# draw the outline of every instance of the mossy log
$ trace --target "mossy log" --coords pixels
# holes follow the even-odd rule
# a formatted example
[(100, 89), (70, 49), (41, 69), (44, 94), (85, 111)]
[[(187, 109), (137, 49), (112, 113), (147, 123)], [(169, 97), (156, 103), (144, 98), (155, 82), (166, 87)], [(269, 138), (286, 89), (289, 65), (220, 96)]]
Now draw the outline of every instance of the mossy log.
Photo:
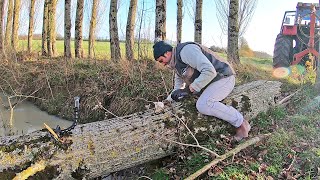
[[(184, 127), (180, 122), (184, 120), (200, 140), (202, 131), (207, 135), (219, 132), (228, 125), (220, 120), (199, 115), (195, 109), (194, 105), (195, 101), (193, 100), (182, 104), (178, 103), (171, 106), (167, 106), (159, 112), (152, 109), (126, 116), (76, 126), (67, 137), (62, 138), (63, 143), (55, 141), (46, 130), (38, 131), (29, 134), (18, 136), (9, 136), (0, 138), (0, 179), (13, 178), (16, 174), (39, 164), (47, 166), (44, 170), (35, 174), (48, 173), (57, 179), (69, 179), (82, 177), (91, 178), (107, 174), (170, 155), (178, 145), (170, 142), (175, 141), (183, 141), (187, 142), (186, 136), (182, 135)], [(236, 87), (232, 94), (224, 102), (231, 104), (243, 112), (246, 118), (252, 118), (262, 111), (266, 111), (271, 106), (275, 105), (275, 99), (280, 95), (281, 83), (274, 81), (255, 81), (244, 85)]]

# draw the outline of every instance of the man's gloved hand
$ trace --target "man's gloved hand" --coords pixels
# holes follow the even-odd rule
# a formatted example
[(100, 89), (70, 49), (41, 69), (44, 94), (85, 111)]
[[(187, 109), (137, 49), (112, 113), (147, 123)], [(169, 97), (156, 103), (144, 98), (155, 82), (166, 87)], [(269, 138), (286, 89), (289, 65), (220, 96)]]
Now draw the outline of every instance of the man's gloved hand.
[(190, 90), (188, 89), (190, 88), (186, 88), (182, 89), (178, 89), (174, 91), (171, 93), (171, 97), (174, 101), (178, 102), (180, 101), (191, 94)]

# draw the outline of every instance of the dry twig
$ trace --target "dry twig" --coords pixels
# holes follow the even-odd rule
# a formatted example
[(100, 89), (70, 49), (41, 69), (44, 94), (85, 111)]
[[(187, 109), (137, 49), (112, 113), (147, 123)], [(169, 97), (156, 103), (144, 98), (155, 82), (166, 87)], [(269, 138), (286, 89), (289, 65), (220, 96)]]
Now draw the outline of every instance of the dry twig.
[(160, 71), (162, 81), (166, 90), (166, 94), (169, 94), (169, 92), (166, 84), (163, 76), (162, 72)]
[(14, 104), (14, 105), (12, 105), (11, 100), (12, 98), (17, 97), (24, 97), (24, 99), (20, 101), (21, 102), (28, 98), (33, 98), (38, 99), (45, 100), (45, 99), (33, 96), (30, 96), (39, 90), (38, 88), (37, 90), (36, 90), (29, 95), (17, 95), (9, 96), (7, 97), (9, 105), (10, 111), (10, 117), (9, 122), (10, 120), (10, 126), (13, 126), (13, 111), (16, 104), (20, 103), (19, 102)]
[(120, 117), (116, 115), (104, 107), (100, 101), (99, 102), (97, 98), (96, 100), (98, 101), (98, 105), (96, 105), (96, 107), (102, 109), (107, 112), (114, 116), (115, 117), (119, 118)]
[(149, 180), (153, 180), (149, 177), (145, 176), (140, 176), (138, 179), (144, 178)]
[(300, 91), (302, 90), (300, 89), (298, 89), (298, 90), (291, 94), (287, 96), (278, 102), (277, 105), (282, 105), (283, 104), (291, 98)]
[(47, 83), (52, 97), (52, 99), (55, 99), (53, 95), (53, 92), (48, 78), (47, 73), (45, 73)]
[(14, 180), (23, 180), (27, 179), (31, 176), (32, 176), (38, 172), (44, 170), (46, 166), (46, 162), (42, 160), (43, 161), (38, 162), (24, 170), (16, 175), (13, 179)]
[(45, 128), (51, 133), (56, 140), (61, 142), (61, 140), (60, 140), (58, 135), (56, 134), (52, 128), (45, 123), (44, 124)]
[(270, 136), (272, 134), (268, 133), (270, 134), (266, 134), (255, 137), (239, 145), (235, 148), (217, 158), (212, 161), (208, 164), (201, 168), (201, 169), (197, 171), (193, 174), (186, 178), (185, 180), (193, 180), (208, 170), (213, 166), (227, 158), (237, 153), (251, 145), (252, 145), (260, 141), (266, 137)]

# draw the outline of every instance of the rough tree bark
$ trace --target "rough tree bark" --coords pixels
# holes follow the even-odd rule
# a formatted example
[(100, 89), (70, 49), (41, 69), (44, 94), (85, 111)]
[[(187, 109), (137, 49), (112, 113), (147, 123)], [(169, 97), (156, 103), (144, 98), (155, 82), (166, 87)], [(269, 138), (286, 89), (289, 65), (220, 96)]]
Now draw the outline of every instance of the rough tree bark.
[(71, 0), (65, 0), (65, 6), (64, 23), (64, 57), (69, 58), (73, 57), (72, 56), (71, 51)]
[(120, 50), (119, 38), (118, 34), (117, 11), (117, 6), (118, 0), (111, 0), (110, 4), (109, 21), (109, 27), (110, 41), (111, 59), (114, 61), (119, 61), (121, 57)]
[(4, 30), (3, 32), (4, 22), (3, 24), (5, 9), (5, 0), (1, 0), (0, 3), (0, 17), (1, 15), (0, 20), (0, 54), (4, 54), (5, 53), (4, 48), (4, 32), (3, 34)]
[(142, 31), (141, 33), (143, 18), (144, 20), (145, 5), (145, 0), (142, 1), (142, 6), (140, 16), (139, 24), (138, 37), (138, 60), (142, 57), (141, 44), (141, 35)]
[(31, 0), (30, 3), (29, 18), (29, 22), (28, 37), (28, 52), (30, 53), (32, 50), (32, 41), (33, 37), (34, 25), (34, 20), (35, 8), (35, 4), (36, 0)]
[(126, 30), (126, 45), (125, 43), (126, 49), (126, 56), (127, 60), (133, 60), (134, 58), (134, 32), (136, 16), (137, 8), (137, 0), (131, 0), (130, 3), (128, 15)]
[(48, 54), (48, 46), (47, 48), (48, 41), (47, 43), (48, 37), (48, 6), (49, 0), (45, 0), (44, 2), (43, 19), (42, 36), (42, 56), (47, 56)]
[(14, 5), (14, 11), (15, 13), (13, 14), (13, 18), (12, 33), (11, 44), (14, 50), (16, 51), (17, 49), (19, 39), (18, 36), (19, 22), (21, 2), (20, 0), (15, 0)]
[(166, 0), (156, 0), (156, 7), (155, 14), (156, 12), (155, 23), (155, 41), (160, 40), (165, 40), (166, 38)]
[(11, 45), (11, 37), (12, 29), (13, 13), (13, 7), (14, 9), (13, 1), (15, 0), (8, 0), (8, 8), (7, 21), (6, 25), (5, 38), (5, 45), (6, 47), (10, 47)]
[(183, 0), (177, 0), (177, 43), (181, 43), (182, 33), (182, 20), (183, 16), (182, 11), (183, 4)]
[(97, 10), (100, 0), (93, 0), (92, 5), (92, 10), (90, 23), (89, 36), (89, 47), (88, 52), (89, 58), (95, 57), (94, 56), (94, 49), (95, 37), (97, 21)]
[(53, 52), (52, 47), (52, 37), (51, 39), (52, 32), (51, 34), (52, 30), (52, 24), (51, 17), (53, 17), (49, 14), (52, 12), (52, 7), (51, 3), (52, 4), (51, 0), (44, 0), (47, 1), (47, 13), (48, 11), (47, 18), (48, 18), (47, 23), (47, 36), (46, 34), (47, 40), (46, 39), (47, 45), (47, 55), (50, 57), (52, 57)]
[(56, 56), (57, 51), (56, 48), (56, 21), (55, 23), (56, 16), (56, 12), (57, 0), (49, 0), (48, 3), (48, 19), (47, 34), (48, 32), (47, 39), (47, 47), (48, 51), (47, 52), (49, 57), (53, 57)]
[[(189, 137), (180, 122), (183, 120), (200, 141), (202, 136), (210, 136), (214, 134), (220, 134), (221, 130), (229, 126), (226, 122), (209, 117), (200, 117), (194, 107), (194, 101), (191, 100), (189, 105), (176, 104), (158, 111), (151, 109), (138, 113), (122, 117), (91, 123), (79, 125), (75, 127), (70, 135), (64, 139), (68, 144), (63, 145), (53, 142), (48, 133), (44, 131), (38, 131), (28, 134), (20, 136), (16, 136), (0, 137), (0, 176), (13, 177), (17, 171), (38, 165), (46, 167), (43, 171), (37, 173), (45, 173), (53, 168), (59, 179), (68, 179), (76, 172), (86, 178), (92, 178), (138, 165), (145, 162), (163, 157), (174, 153), (173, 149), (179, 145), (169, 141), (186, 141)], [(275, 105), (275, 97), (280, 96), (281, 83), (274, 81), (265, 81), (261, 80), (252, 82), (235, 88), (234, 92), (225, 100), (225, 103), (231, 104), (238, 109), (243, 112), (245, 117), (255, 117), (259, 112), (266, 111), (271, 106)]]
[(200, 44), (202, 43), (202, 12), (203, 0), (196, 0), (196, 6), (195, 19), (195, 23), (194, 25), (195, 29), (194, 34), (195, 32), (194, 37), (194, 41)]
[(228, 61), (236, 64), (240, 64), (239, 51), (238, 44), (239, 30), (238, 17), (239, 1), (237, 0), (230, 0), (229, 10), (228, 25), (228, 38), (227, 57)]
[(77, 9), (76, 13), (75, 30), (75, 57), (78, 58), (83, 58), (83, 50), (82, 43), (83, 45), (82, 32), (83, 18), (84, 0), (77, 0)]
[(52, 56), (56, 56), (57, 55), (56, 40), (56, 17), (57, 1), (59, 0), (51, 0), (51, 9), (47, 12), (49, 12), (50, 30), (50, 39), (52, 43), (51, 46), (52, 44)]

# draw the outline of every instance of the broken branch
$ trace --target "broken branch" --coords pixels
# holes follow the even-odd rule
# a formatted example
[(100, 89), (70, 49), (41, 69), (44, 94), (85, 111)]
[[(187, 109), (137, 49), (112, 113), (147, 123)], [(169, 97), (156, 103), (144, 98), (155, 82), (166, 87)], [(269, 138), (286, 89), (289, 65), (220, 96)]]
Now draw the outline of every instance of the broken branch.
[(270, 136), (272, 134), (268, 133), (270, 134), (266, 134), (255, 137), (247, 141), (246, 142), (239, 145), (235, 148), (224, 154), (215, 159), (208, 164), (185, 179), (186, 180), (193, 180), (208, 170), (214, 165), (235, 154), (237, 154), (237, 153), (251, 145), (252, 145), (260, 141), (266, 137)]

